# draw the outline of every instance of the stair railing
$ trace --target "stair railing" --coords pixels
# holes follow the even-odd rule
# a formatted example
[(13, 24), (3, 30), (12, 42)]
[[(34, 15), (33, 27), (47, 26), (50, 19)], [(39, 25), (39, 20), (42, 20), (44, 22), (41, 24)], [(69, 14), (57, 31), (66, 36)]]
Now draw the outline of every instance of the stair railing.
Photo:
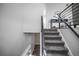
[(42, 53), (41, 51), (42, 55), (42, 56), (47, 54), (46, 53), (46, 52), (44, 48), (45, 46), (44, 42), (44, 38), (43, 34), (44, 36), (44, 31), (43, 20), (43, 16), (41, 16), (41, 41), (42, 49), (41, 47)]
[(79, 39), (79, 34), (69, 25), (65, 22), (64, 22), (72, 31)]
[[(75, 29), (76, 25), (79, 25), (79, 19), (77, 19), (79, 17), (79, 12), (77, 11), (77, 8), (79, 10), (79, 4), (78, 3), (73, 3), (69, 5), (68, 7), (65, 8), (62, 12), (61, 11), (59, 15), (63, 21), (64, 19), (68, 19), (68, 22), (64, 22), (68, 26), (68, 28), (70, 28), (71, 30), (79, 38), (79, 34), (71, 26), (74, 26)], [(78, 16), (73, 16), (74, 14)], [(73, 20), (73, 19), (75, 19)], [(75, 22), (75, 24), (74, 23)], [(74, 6), (74, 7), (73, 6)], [(73, 8), (72, 8), (73, 7)], [(77, 11), (77, 12), (76, 11)], [(73, 12), (74, 12), (74, 13)], [(77, 20), (76, 19), (77, 19)]]

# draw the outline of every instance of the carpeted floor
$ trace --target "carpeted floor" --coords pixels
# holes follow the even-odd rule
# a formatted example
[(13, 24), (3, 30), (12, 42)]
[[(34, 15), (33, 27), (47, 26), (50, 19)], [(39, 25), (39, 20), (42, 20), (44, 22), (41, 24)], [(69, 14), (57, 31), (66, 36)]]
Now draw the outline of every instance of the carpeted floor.
[(40, 45), (35, 45), (35, 47), (33, 53), (34, 56), (40, 56)]

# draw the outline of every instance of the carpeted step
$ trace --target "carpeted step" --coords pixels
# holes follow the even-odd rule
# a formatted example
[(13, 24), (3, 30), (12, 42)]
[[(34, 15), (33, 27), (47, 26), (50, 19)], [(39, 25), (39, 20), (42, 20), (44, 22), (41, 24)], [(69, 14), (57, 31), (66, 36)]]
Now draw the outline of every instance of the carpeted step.
[(33, 53), (34, 56), (40, 56), (40, 45), (35, 45), (35, 47)]
[(64, 46), (64, 42), (60, 40), (45, 40), (45, 45), (52, 46), (52, 45), (55, 46)]
[(44, 39), (57, 39), (61, 40), (62, 37), (59, 35), (44, 35)]
[(51, 29), (44, 29), (44, 31), (57, 31), (57, 29), (55, 28)]
[(66, 44), (61, 40), (62, 38), (59, 34), (59, 33), (56, 28), (52, 28), (54, 29), (44, 29), (44, 33), (43, 31), (44, 35), (43, 34), (44, 39), (44, 43), (46, 45), (42, 48), (46, 50), (47, 57), (48, 56), (68, 56), (68, 50), (64, 45)]
[(44, 31), (44, 34), (47, 35), (59, 35), (59, 32), (55, 31)]
[(56, 53), (48, 52), (46, 53), (47, 55), (45, 56), (70, 56), (68, 54), (64, 54)]
[(58, 46), (45, 46), (45, 50), (48, 52), (57, 53), (63, 54), (67, 54), (68, 53), (68, 49), (66, 47)]

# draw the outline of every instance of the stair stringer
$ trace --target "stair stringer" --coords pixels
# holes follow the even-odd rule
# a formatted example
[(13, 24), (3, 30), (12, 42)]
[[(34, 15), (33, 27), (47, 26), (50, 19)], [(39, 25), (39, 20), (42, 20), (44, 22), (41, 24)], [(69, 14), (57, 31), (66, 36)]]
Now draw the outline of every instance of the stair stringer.
[(64, 36), (63, 35), (60, 30), (59, 28), (58, 31), (60, 34), (58, 35), (61, 35), (62, 39), (60, 40), (64, 41), (65, 45), (64, 46), (68, 48), (69, 52), (68, 51), (69, 56), (73, 56), (73, 55), (66, 41), (65, 40)]

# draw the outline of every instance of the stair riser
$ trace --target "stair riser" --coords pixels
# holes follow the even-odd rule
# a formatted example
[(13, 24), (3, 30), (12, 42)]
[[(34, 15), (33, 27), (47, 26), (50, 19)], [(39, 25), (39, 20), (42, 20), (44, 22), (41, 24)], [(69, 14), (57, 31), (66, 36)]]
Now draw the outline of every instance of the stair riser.
[(57, 39), (61, 40), (63, 38), (61, 37), (44, 37), (44, 39)]
[(59, 33), (43, 33), (46, 35), (59, 35)]
[(55, 39), (49, 38), (51, 39), (47, 38), (43, 38), (46, 40), (62, 40), (60, 39)]
[(69, 51), (68, 52), (68, 48), (67, 50), (65, 46), (64, 47), (65, 43), (61, 40), (63, 38), (59, 35), (60, 33), (56, 30), (58, 29), (54, 28), (52, 29), (45, 29), (43, 33), (44, 37), (44, 42), (45, 46), (42, 48), (47, 51), (46, 52), (46, 53), (53, 56), (57, 55), (61, 56), (59, 55), (63, 56), (61, 55), (67, 56)]
[(50, 46), (64, 46), (64, 43), (45, 43), (45, 45)]

